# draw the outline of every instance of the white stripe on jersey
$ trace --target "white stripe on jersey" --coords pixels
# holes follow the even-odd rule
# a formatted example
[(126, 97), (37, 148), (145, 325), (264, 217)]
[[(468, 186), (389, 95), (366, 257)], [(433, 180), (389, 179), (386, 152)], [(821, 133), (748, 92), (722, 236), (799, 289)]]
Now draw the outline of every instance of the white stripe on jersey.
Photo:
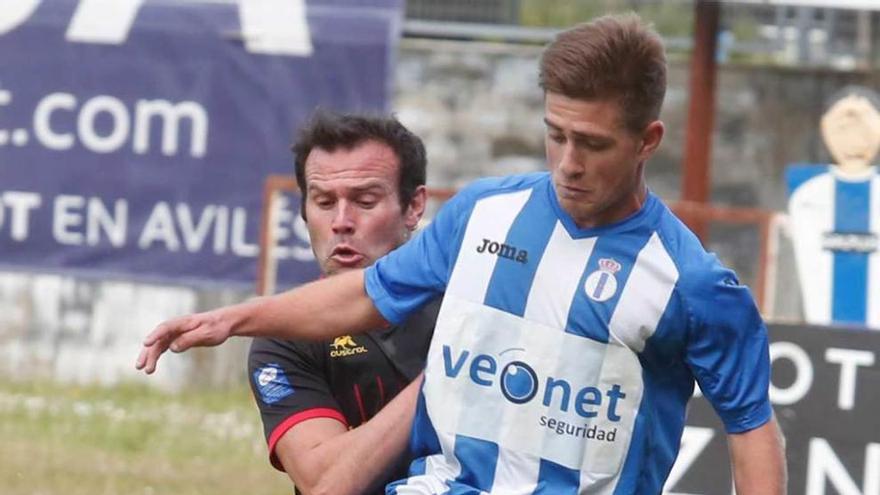
[[(532, 188), (511, 193), (497, 195), (482, 199), (476, 202), (470, 215), (456, 261), (445, 292), (444, 301), (451, 301), (441, 305), (437, 321), (449, 322), (447, 327), (461, 329), (465, 327), (465, 322), (461, 320), (466, 314), (451, 302), (454, 295), (467, 301), (482, 305), (498, 259), (494, 254), (476, 252), (476, 248), (483, 245), (483, 239), (489, 239), (496, 242), (504, 242), (516, 218), (527, 202), (532, 193)], [(434, 402), (427, 400), (426, 405), (433, 424), (436, 428), (438, 417), (448, 418), (451, 428), (447, 431), (457, 431), (454, 427), (466, 402), (462, 401), (450, 401)], [(443, 350), (438, 339), (432, 339), (425, 371), (425, 385), (432, 383), (432, 374), (444, 369)], [(479, 332), (462, 332), (458, 338), (460, 343), (470, 348), (480, 337)], [(449, 456), (454, 459), (453, 450), (448, 450)], [(442, 410), (433, 409), (435, 405)], [(427, 399), (431, 394), (425, 394)], [(446, 445), (440, 444), (446, 450)]]
[(527, 320), (535, 321), (548, 326), (564, 329), (567, 323), (570, 308), (584, 268), (593, 250), (597, 238), (572, 239), (561, 222), (557, 222), (542, 256), (534, 278), (523, 317)]
[[(459, 475), (461, 467), (454, 455), (447, 458), (442, 453), (426, 457), (425, 471), (424, 475), (410, 476), (405, 484), (395, 486), (395, 494), (406, 495), (440, 494), (448, 491), (447, 481), (453, 480)], [(450, 444), (450, 452), (454, 450), (454, 435), (437, 433), (442, 445)]]
[(491, 494), (506, 495), (531, 495), (537, 486), (537, 482), (540, 464), (540, 460), (531, 455), (510, 450), (499, 446), (499, 452)]
[[(867, 299), (866, 304), (866, 325), (875, 329), (880, 330), (880, 251), (876, 251), (868, 256), (868, 262)], [(880, 236), (880, 176), (875, 175), (871, 182), (870, 195), (870, 231), (876, 235)]]
[(578, 495), (611, 495), (615, 489), (619, 477), (598, 479), (589, 472), (587, 471), (582, 471), (580, 475), (579, 482)]
[[(590, 424), (606, 431), (616, 429), (619, 437), (616, 443), (597, 442), (585, 442), (584, 467), (580, 474), (580, 485), (579, 494), (592, 494), (611, 495), (616, 487), (623, 472), (623, 465), (630, 447), (636, 418), (641, 405), (644, 389), (641, 372), (641, 365), (636, 354), (631, 349), (611, 340), (606, 348), (598, 384), (621, 384), (626, 392), (626, 401), (632, 407), (617, 411), (621, 417), (619, 422), (611, 422), (607, 416), (598, 415)], [(622, 307), (618, 304), (616, 312)], [(631, 276), (627, 286), (632, 282)]]
[(477, 253), (476, 248), (483, 245), (483, 238), (500, 243), (504, 242), (513, 223), (532, 193), (532, 188), (512, 193), (494, 196), (477, 201), (469, 220), (452, 274), (445, 293), (453, 293), (465, 299), (479, 303), (483, 301), (497, 261), (497, 256)]
[(654, 332), (665, 310), (679, 276), (678, 270), (655, 231), (640, 252), (609, 324), (611, 335), (634, 352), (642, 352), (646, 341)]
[(806, 320), (811, 323), (826, 324), (831, 322), (832, 301), (833, 253), (822, 248), (822, 234), (834, 231), (835, 175), (826, 173), (811, 179), (794, 191), (789, 202), (789, 209), (795, 245), (795, 253), (802, 296), (802, 304)]

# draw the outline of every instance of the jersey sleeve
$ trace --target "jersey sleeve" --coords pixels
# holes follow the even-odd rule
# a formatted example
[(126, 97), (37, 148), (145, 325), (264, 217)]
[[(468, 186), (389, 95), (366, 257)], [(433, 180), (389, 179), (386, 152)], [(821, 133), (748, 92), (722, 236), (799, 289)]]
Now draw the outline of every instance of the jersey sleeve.
[(395, 324), (401, 324), (409, 314), (445, 291), (456, 254), (461, 243), (463, 225), (472, 206), (472, 190), (465, 189), (444, 204), (432, 222), (418, 233), (414, 238), (379, 260), (365, 271), (365, 284), (367, 293), (379, 311), (386, 320)]
[(741, 433), (761, 426), (770, 419), (772, 412), (768, 394), (770, 373), (769, 348), (767, 331), (749, 290), (738, 282), (734, 273), (715, 262), (692, 290), (688, 302), (690, 317), (689, 333), (685, 358), (703, 393), (713, 406), (729, 433)]
[(339, 405), (331, 393), (330, 387), (325, 378), (315, 348), (318, 344), (294, 342), (276, 339), (255, 338), (252, 342), (248, 359), (249, 383), (261, 415), (271, 463), (279, 470), (284, 470), (274, 453), (277, 442), (292, 427), (306, 420), (316, 418), (331, 418), (348, 425)]

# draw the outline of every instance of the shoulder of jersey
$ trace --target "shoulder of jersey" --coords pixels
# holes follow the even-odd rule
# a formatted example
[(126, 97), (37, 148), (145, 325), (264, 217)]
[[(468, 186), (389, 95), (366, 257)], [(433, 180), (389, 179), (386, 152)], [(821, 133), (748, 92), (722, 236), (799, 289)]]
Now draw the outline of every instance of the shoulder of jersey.
[(488, 177), (475, 180), (462, 189), (459, 194), (462, 195), (477, 198), (495, 193), (500, 193), (525, 189), (532, 187), (541, 181), (547, 178), (548, 172), (533, 172), (535, 173), (522, 174), (499, 177)]

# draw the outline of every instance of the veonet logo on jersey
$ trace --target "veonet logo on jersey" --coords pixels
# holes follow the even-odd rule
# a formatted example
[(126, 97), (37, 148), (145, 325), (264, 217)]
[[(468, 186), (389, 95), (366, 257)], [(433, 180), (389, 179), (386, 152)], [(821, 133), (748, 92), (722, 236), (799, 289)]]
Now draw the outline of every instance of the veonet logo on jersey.
[(591, 299), (598, 302), (603, 302), (608, 300), (614, 296), (617, 291), (618, 283), (615, 274), (622, 268), (620, 263), (611, 258), (603, 258), (598, 261), (599, 269), (588, 276), (584, 284), (584, 289), (587, 296)]
[(870, 253), (875, 252), (878, 248), (878, 239), (876, 234), (870, 233), (852, 233), (828, 232), (823, 235), (823, 249), (831, 251), (851, 252), (860, 253)]
[[(513, 360), (503, 363), (494, 356), (486, 354), (473, 354), (467, 350), (456, 352), (448, 345), (443, 345), (443, 357), (446, 377), (453, 379), (467, 379), (475, 385), (489, 389), (497, 388), (505, 399), (514, 404), (525, 404), (537, 399), (550, 411), (573, 412), (583, 419), (601, 418), (617, 424), (621, 419), (618, 410), (619, 403), (627, 396), (619, 384), (613, 384), (606, 390), (591, 386), (580, 386), (565, 378), (551, 376), (541, 377), (533, 367), (523, 360)], [(588, 424), (579, 426), (542, 415), (538, 423), (544, 427), (548, 427), (559, 434), (610, 441), (615, 441), (616, 427), (606, 431)]]
[(331, 346), (333, 348), (330, 352), (330, 356), (334, 358), (344, 357), (366, 353), (369, 351), (365, 347), (356, 343), (350, 335), (335, 338)]
[(481, 246), (476, 247), (476, 251), (481, 254), (485, 252), (523, 264), (528, 263), (528, 254), (527, 250), (518, 248), (508, 244), (500, 243), (484, 238)]

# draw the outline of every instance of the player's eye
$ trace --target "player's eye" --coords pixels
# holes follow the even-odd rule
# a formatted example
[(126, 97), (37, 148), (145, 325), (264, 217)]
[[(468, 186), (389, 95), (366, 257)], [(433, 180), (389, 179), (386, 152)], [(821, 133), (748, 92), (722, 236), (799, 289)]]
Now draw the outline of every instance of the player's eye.
[(554, 142), (560, 144), (564, 143), (566, 139), (565, 138), (564, 134), (560, 133), (550, 132), (552, 133), (548, 133), (548, 137)]
[(584, 139), (578, 140), (578, 146), (586, 149), (592, 151), (596, 152), (603, 151), (609, 148), (612, 144), (608, 141), (603, 139), (588, 139)]
[(321, 196), (313, 198), (313, 203), (320, 208), (325, 209), (332, 207), (335, 203), (334, 199), (324, 196)]
[(357, 204), (361, 207), (366, 209), (370, 209), (376, 206), (379, 200), (378, 196), (372, 195), (367, 195), (357, 198)]

